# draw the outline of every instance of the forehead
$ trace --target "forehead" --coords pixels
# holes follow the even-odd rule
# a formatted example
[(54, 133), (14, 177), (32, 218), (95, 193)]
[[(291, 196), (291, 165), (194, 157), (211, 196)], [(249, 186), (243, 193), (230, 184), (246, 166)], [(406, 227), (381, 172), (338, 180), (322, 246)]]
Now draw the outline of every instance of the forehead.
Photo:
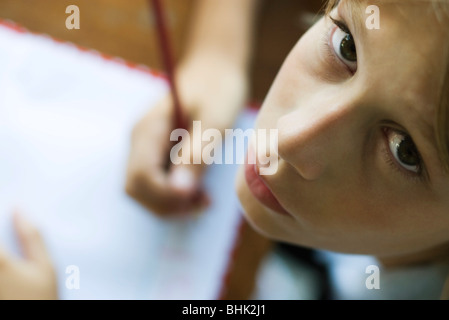
[(360, 63), (360, 73), (364, 75), (369, 87), (376, 86), (380, 92), (401, 92), (400, 98), (408, 104), (424, 106), (435, 106), (438, 102), (438, 91), (447, 69), (448, 32), (449, 28), (447, 16), (436, 10), (433, 2), (424, 0), (401, 0), (397, 1), (385, 0), (369, 1), (369, 4), (375, 4), (379, 9), (380, 29), (368, 29), (364, 22), (371, 16), (366, 10), (368, 2), (364, 1), (343, 1), (338, 10), (355, 24), (358, 55)]
[[(365, 61), (369, 72), (374, 73), (378, 68), (384, 75), (396, 80), (406, 80), (407, 86), (433, 88), (435, 82), (440, 79), (439, 75), (445, 72), (447, 44), (447, 30), (449, 26), (446, 20), (438, 21), (434, 7), (431, 1), (402, 0), (397, 2), (387, 1), (375, 1), (379, 6), (380, 29), (369, 29), (364, 26), (359, 28), (361, 35), (361, 52), (358, 52), (362, 61)], [(358, 8), (357, 16), (368, 19), (369, 15), (365, 11), (365, 7), (362, 3)]]

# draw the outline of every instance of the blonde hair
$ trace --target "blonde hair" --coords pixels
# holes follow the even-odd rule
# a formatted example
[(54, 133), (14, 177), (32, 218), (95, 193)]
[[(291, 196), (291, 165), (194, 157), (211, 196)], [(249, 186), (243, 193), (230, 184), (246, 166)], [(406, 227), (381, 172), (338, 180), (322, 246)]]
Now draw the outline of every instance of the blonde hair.
[[(438, 93), (438, 104), (436, 109), (435, 132), (434, 132), (440, 159), (446, 172), (449, 173), (449, 34), (445, 45), (446, 51), (445, 70), (440, 81), (441, 81), (440, 90)], [(413, 1), (431, 2), (437, 20), (441, 22), (441, 21), (445, 15), (446, 19), (449, 17), (449, 0), (409, 0)], [(324, 5), (322, 10), (325, 15), (329, 15), (332, 10), (339, 4), (340, 0), (327, 0)], [(400, 5), (404, 5), (403, 1)], [(444, 28), (448, 28), (447, 24)]]

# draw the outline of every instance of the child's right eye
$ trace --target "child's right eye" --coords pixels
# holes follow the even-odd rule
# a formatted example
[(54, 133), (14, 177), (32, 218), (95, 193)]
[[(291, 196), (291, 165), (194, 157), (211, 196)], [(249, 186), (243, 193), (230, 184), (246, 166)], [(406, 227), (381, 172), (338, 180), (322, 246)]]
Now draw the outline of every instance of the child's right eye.
[(391, 152), (397, 162), (405, 169), (414, 173), (420, 173), (420, 157), (416, 147), (412, 140), (410, 136), (391, 130), (385, 130), (388, 138), (389, 146)]
[(387, 146), (386, 151), (386, 159), (388, 163), (392, 165), (393, 168), (398, 169), (402, 173), (404, 173), (407, 178), (415, 178), (420, 179), (424, 170), (424, 164), (417, 148), (412, 139), (408, 134), (389, 128), (383, 128)]
[(354, 39), (352, 35), (349, 31), (345, 24), (335, 19), (331, 18), (335, 25), (334, 29), (331, 33), (330, 37), (330, 41), (333, 50), (336, 56), (354, 73), (357, 69), (357, 52)]

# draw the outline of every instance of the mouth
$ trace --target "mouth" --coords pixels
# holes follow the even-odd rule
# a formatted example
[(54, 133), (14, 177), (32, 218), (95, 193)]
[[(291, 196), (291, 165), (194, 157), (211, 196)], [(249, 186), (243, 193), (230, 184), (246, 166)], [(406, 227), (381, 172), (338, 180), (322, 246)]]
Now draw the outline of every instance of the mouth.
[(250, 164), (249, 161), (246, 161), (245, 166), (245, 176), (247, 184), (251, 192), (256, 199), (262, 204), (276, 213), (283, 215), (287, 215), (291, 216), (282, 206), (277, 199), (265, 182), (259, 174), (257, 164)]

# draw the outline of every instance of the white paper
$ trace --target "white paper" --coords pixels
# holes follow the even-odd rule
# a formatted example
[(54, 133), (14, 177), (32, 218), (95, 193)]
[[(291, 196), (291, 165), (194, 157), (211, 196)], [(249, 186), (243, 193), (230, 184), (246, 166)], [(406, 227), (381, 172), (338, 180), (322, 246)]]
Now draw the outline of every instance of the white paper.
[[(136, 121), (167, 91), (167, 85), (163, 80), (148, 73), (79, 49), (72, 45), (59, 43), (47, 37), (14, 31), (1, 22), (0, 27), (0, 242), (10, 250), (18, 253), (16, 238), (12, 226), (11, 215), (13, 208), (18, 207), (41, 231), (50, 251), (58, 275), (60, 299), (217, 299), (220, 292), (230, 253), (233, 247), (241, 217), (239, 203), (234, 190), (234, 180), (238, 165), (215, 165), (211, 167), (204, 182), (212, 198), (212, 207), (198, 218), (179, 221), (163, 221), (156, 218), (127, 196), (124, 191), (125, 173), (131, 130)], [(79, 290), (65, 283), (72, 274), (69, 265), (79, 268)], [(237, 126), (244, 129), (252, 125), (254, 114), (246, 111), (240, 119)]]

